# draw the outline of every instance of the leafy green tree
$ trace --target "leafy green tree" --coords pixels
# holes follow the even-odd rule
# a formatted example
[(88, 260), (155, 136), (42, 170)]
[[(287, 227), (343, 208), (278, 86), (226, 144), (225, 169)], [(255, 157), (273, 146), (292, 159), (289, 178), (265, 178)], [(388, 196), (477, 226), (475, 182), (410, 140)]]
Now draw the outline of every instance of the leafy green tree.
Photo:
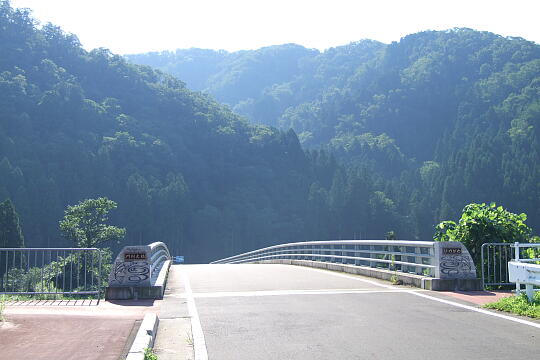
[(7, 248), (24, 247), (24, 238), (19, 222), (19, 217), (15, 209), (13, 204), (10, 199), (8, 199), (0, 203), (0, 248)]
[(73, 206), (68, 206), (63, 220), (59, 223), (62, 236), (67, 239), (74, 242), (79, 247), (94, 247), (101, 243), (112, 241), (120, 241), (125, 236), (126, 229), (106, 224), (109, 211), (117, 207), (117, 203), (105, 197), (101, 197), (96, 199), (87, 199)]
[(436, 232), (434, 236), (434, 240), (439, 241), (458, 241), (464, 244), (469, 251), (475, 263), (479, 262), (482, 244), (487, 243), (494, 243), (529, 242), (532, 234), (532, 229), (525, 224), (527, 217), (526, 213), (517, 214), (513, 213), (494, 203), (487, 205), (484, 203), (480, 204), (472, 203), (464, 207), (461, 218), (457, 224), (453, 221), (443, 221), (436, 226)]

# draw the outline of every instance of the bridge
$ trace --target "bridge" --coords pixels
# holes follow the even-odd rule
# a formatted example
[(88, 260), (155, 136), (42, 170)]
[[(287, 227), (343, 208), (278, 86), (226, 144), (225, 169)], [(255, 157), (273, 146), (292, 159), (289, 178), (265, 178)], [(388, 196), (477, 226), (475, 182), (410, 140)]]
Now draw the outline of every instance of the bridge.
[[(492, 294), (476, 292), (431, 291), (433, 281), (446, 273), (450, 278), (438, 285), (468, 286), (467, 282), (455, 281), (450, 277), (463, 271), (465, 275), (471, 270), (463, 259), (469, 253), (457, 244), (444, 245), (425, 242), (395, 242), (390, 245), (379, 242), (316, 242), (279, 245), (221, 260), (214, 264), (168, 266), (166, 252), (159, 243), (141, 249), (132, 247), (120, 253), (116, 260), (118, 266), (122, 261), (142, 263), (144, 259), (159, 261), (158, 267), (151, 260), (147, 270), (132, 270), (137, 274), (155, 274), (150, 286), (155, 286), (163, 271), (169, 269), (163, 299), (153, 301), (155, 314), (147, 314), (138, 331), (127, 359), (142, 359), (140, 350), (153, 344), (159, 360), (180, 359), (262, 359), (506, 359), (517, 356), (534, 359), (540, 354), (540, 321), (483, 309), (472, 301)], [(130, 269), (130, 264), (116, 267), (117, 274), (109, 279), (118, 287), (118, 279), (125, 279), (117, 269)], [(460, 261), (452, 263), (444, 256), (460, 256)], [(135, 290), (132, 283), (127, 285), (131, 294), (145, 294)], [(148, 293), (162, 295), (162, 288)], [(456, 271), (440, 271), (450, 267)]]
[[(172, 265), (170, 277), (170, 291), (166, 291), (165, 302), (176, 302), (179, 311), (170, 318), (189, 315), (192, 323), (195, 359), (394, 359), (507, 359), (519, 354), (524, 358), (537, 358), (540, 353), (540, 323), (485, 310), (440, 293), (401, 286), (394, 286), (387, 282), (359, 276), (298, 266), (275, 264), (242, 264), (238, 265)], [(159, 331), (156, 346), (158, 354), (169, 347), (161, 342)]]
[[(208, 265), (172, 265), (164, 302), (176, 310), (160, 315), (165, 326), (159, 330), (155, 347), (160, 359), (189, 358), (193, 354), (171, 344), (178, 332), (171, 324), (187, 317), (191, 322), (194, 359), (395, 359), (509, 359), (517, 354), (525, 358), (537, 358), (540, 353), (540, 322), (482, 309), (463, 293), (430, 291), (422, 287), (427, 281), (415, 281), (431, 275), (441, 275), (441, 256), (452, 255), (468, 256), (468, 251), (455, 243), (446, 245), (457, 250), (444, 250), (445, 245), (426, 242), (363, 242), (316, 242), (279, 245), (227, 258)], [(421, 284), (417, 287), (397, 285), (381, 279), (397, 274), (406, 282)], [(377, 267), (378, 263), (387, 265), (386, 269)], [(454, 281), (453, 286), (463, 285)], [(398, 264), (401, 271), (394, 270)]]

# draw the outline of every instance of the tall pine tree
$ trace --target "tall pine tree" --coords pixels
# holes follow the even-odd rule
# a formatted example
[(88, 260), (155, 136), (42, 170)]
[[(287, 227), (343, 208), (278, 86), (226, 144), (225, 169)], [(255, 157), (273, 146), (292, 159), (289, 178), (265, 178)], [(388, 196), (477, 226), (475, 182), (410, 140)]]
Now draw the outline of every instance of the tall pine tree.
[(0, 203), (0, 248), (15, 248), (24, 247), (24, 237), (19, 224), (19, 217), (15, 210), (14, 206), (10, 199), (8, 199)]

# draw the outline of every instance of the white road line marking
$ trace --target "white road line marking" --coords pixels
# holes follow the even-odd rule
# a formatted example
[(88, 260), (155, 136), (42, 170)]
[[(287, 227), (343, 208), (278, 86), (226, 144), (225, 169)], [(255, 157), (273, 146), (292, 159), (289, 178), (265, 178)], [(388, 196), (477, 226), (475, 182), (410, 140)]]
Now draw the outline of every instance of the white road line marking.
[(253, 297), (294, 295), (325, 295), (348, 294), (361, 294), (384, 293), (388, 293), (409, 292), (409, 289), (397, 290), (381, 290), (359, 289), (330, 290), (321, 289), (319, 290), (283, 290), (261, 291), (254, 291), (222, 292), (200, 293), (194, 293), (192, 294), (194, 298), (210, 298), (233, 297)]
[(191, 318), (193, 340), (195, 360), (208, 360), (208, 356), (206, 346), (204, 335), (193, 295), (188, 275), (184, 271), (182, 274), (186, 294), (185, 295), (187, 300), (188, 312)]
[(458, 307), (466, 309), (488, 315), (523, 324), (531, 326), (540, 329), (540, 323), (537, 323), (510, 316), (505, 315), (497, 313), (483, 309), (472, 306), (470, 306), (447, 300), (431, 296), (424, 293), (413, 291), (409, 291), (411, 294), (442, 303), (449, 305)]

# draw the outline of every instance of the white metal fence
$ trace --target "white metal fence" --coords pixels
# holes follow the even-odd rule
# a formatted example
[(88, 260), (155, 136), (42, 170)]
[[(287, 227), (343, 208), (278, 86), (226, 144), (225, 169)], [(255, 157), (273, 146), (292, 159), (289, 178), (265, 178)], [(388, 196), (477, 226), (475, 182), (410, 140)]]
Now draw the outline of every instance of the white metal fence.
[(484, 243), (481, 248), (481, 270), (483, 287), (504, 286), (511, 286), (514, 284), (510, 282), (508, 272), (508, 262), (512, 259), (514, 252), (511, 247), (512, 243)]

